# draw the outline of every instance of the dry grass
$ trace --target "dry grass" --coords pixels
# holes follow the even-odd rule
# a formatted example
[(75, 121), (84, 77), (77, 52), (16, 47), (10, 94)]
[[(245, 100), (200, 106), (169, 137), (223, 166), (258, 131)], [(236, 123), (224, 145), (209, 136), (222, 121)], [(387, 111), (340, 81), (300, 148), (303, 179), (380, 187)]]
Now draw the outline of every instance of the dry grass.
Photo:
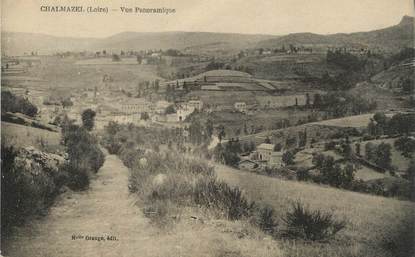
[[(282, 242), (281, 249), (286, 252), (288, 256), (364, 256), (394, 256), (396, 253), (387, 251), (399, 246), (400, 230), (411, 225), (415, 208), (413, 203), (341, 190), (333, 188), (298, 182), (282, 180), (245, 172), (238, 171), (218, 164), (216, 170), (218, 177), (231, 185), (238, 186), (244, 190), (247, 197), (251, 199), (269, 204), (276, 210), (276, 216), (283, 217), (293, 201), (300, 200), (309, 205), (311, 209), (319, 209), (332, 212), (337, 218), (348, 220), (345, 230), (339, 233), (337, 239), (329, 244), (307, 244), (299, 242)], [(406, 236), (411, 238), (410, 234)]]
[(356, 170), (355, 177), (356, 179), (360, 179), (364, 181), (367, 181), (377, 179), (381, 179), (390, 176), (387, 174), (378, 172), (370, 168), (365, 166), (362, 166)]
[(352, 127), (357, 128), (362, 127), (366, 127), (370, 120), (373, 116), (375, 114), (362, 114), (364, 115), (359, 115), (328, 120), (313, 123), (309, 123), (311, 124), (340, 127)]
[(1, 138), (2, 142), (7, 146), (13, 146), (18, 148), (32, 146), (43, 151), (48, 152), (55, 153), (56, 151), (63, 150), (60, 144), (61, 137), (59, 133), (41, 129), (15, 124), (5, 122), (1, 122)]

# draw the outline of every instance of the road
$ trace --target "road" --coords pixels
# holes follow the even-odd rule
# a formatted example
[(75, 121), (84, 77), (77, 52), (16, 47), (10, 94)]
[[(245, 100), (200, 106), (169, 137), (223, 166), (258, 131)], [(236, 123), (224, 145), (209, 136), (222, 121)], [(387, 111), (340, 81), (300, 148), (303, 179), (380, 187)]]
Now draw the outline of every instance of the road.
[[(63, 194), (52, 208), (47, 216), (33, 221), (26, 226), (16, 230), (12, 237), (4, 240), (2, 247), (4, 256), (28, 257), (35, 256), (40, 257), (123, 256), (158, 256), (163, 255), (153, 240), (156, 233), (135, 203), (134, 197), (128, 193), (128, 170), (116, 156), (108, 155), (104, 164), (91, 184), (90, 189), (84, 192), (70, 192)], [(89, 237), (105, 237), (104, 241), (90, 240)], [(71, 239), (73, 236), (79, 236), (84, 238)]]

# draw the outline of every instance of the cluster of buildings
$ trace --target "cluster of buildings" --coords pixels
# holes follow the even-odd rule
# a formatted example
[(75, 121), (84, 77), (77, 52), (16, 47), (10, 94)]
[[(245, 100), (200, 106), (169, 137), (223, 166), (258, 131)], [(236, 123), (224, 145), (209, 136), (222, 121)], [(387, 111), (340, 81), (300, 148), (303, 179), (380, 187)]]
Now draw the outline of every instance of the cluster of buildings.
[(254, 170), (262, 166), (272, 167), (276, 167), (278, 168), (283, 166), (282, 155), (283, 157), (283, 151), (275, 151), (275, 145), (273, 144), (263, 143), (256, 147), (258, 148), (254, 151), (248, 156), (242, 159), (239, 165), (239, 169), (250, 170)]

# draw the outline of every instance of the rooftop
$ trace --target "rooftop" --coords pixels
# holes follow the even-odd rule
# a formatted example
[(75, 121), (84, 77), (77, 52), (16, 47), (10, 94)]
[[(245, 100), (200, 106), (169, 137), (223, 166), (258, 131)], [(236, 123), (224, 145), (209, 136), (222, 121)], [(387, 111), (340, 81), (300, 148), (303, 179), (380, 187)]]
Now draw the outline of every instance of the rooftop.
[(274, 148), (274, 144), (269, 144), (264, 143), (260, 144), (257, 148), (257, 149), (270, 150), (272, 151)]

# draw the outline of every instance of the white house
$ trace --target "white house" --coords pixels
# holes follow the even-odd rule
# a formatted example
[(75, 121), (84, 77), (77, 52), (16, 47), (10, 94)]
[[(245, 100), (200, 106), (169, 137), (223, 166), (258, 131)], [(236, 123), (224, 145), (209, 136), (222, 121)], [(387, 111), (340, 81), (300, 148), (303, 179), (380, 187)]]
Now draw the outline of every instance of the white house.
[(235, 109), (240, 112), (245, 113), (247, 109), (246, 103), (244, 102), (236, 102), (234, 105)]
[(184, 121), (187, 117), (188, 116), (192, 113), (193, 113), (196, 108), (190, 106), (184, 105), (186, 106), (181, 106), (178, 108), (177, 109), (176, 118), (177, 116), (177, 121), (182, 122), (180, 121)]
[(263, 161), (264, 161), (268, 162), (271, 158), (272, 153), (274, 148), (274, 144), (270, 144), (262, 143), (257, 147), (258, 159), (258, 160)]
[(282, 161), (283, 152), (281, 151), (277, 151), (279, 152), (272, 152), (268, 163), (269, 166), (277, 167), (281, 167), (283, 162)]
[(142, 98), (136, 98), (134, 99), (130, 99), (122, 101), (119, 105), (119, 107), (120, 111), (126, 114), (132, 114), (145, 112), (149, 112), (151, 108), (151, 103)]
[(203, 102), (200, 100), (191, 100), (186, 104), (191, 108), (195, 108), (193, 109), (201, 110), (203, 107)]

